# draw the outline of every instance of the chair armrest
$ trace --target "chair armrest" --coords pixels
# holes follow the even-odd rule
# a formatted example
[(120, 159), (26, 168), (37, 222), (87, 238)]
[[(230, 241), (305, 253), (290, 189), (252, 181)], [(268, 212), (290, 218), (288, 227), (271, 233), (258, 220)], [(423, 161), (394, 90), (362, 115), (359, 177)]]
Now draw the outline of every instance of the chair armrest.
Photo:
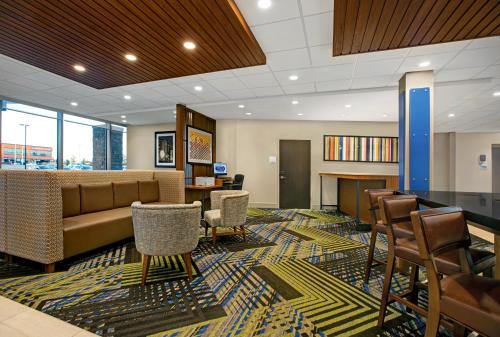
[(221, 199), (223, 196), (230, 195), (234, 195), (235, 193), (234, 191), (230, 190), (217, 190), (215, 191), (211, 191), (210, 195), (211, 203), (211, 208), (212, 210), (217, 209), (221, 209)]
[(248, 204), (249, 202), (249, 193), (246, 191), (232, 191), (232, 195), (225, 195), (221, 197), (221, 224), (226, 227), (231, 227), (244, 225), (246, 221)]

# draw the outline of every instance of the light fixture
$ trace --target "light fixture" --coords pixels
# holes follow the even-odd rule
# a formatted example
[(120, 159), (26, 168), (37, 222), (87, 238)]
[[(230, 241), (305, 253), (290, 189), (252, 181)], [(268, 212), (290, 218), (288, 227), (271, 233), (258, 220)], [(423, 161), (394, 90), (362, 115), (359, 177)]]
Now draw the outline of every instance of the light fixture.
[(83, 65), (77, 64), (72, 67), (77, 71), (82, 72), (86, 71), (86, 69)]
[(125, 115), (121, 115), (122, 120), (123, 119), (126, 119), (126, 116)]
[(267, 9), (272, 6), (272, 1), (270, 0), (259, 0), (257, 4), (259, 8), (263, 9)]
[(127, 123), (127, 120), (123, 119), (122, 122), (123, 123)]
[(251, 112), (247, 112), (246, 111), (245, 115), (249, 116), (253, 114)]
[(202, 91), (203, 89), (203, 87), (201, 86), (196, 86), (195, 85), (194, 90), (198, 91)]
[(500, 96), (500, 91), (496, 92), (495, 93), (494, 91), (493, 96), (499, 97), (497, 96)]
[(449, 116), (447, 117), (451, 118), (455, 117), (455, 114), (451, 113), (447, 115)]
[(125, 57), (128, 61), (133, 61), (131, 62), (137, 61), (137, 56), (136, 56), (132, 54), (126, 54)]
[(295, 100), (291, 102), (294, 106), (295, 105), (299, 104), (299, 101)]
[(385, 118), (389, 116), (387, 114), (383, 114), (384, 119)]
[(299, 113), (296, 115), (300, 116), (303, 116), (303, 113)]
[(298, 80), (298, 76), (296, 75), (290, 75), (289, 78), (289, 80), (294, 81)]
[(126, 100), (130, 100), (132, 97), (129, 95), (125, 95), (122, 97)]
[(72, 106), (76, 106), (74, 107), (78, 106), (78, 103), (76, 102), (72, 102), (70, 103)]
[(424, 61), (418, 64), (418, 66), (422, 68), (423, 67), (427, 67), (431, 64), (430, 61)]
[(192, 41), (187, 41), (183, 43), (184, 48), (189, 49), (187, 50), (192, 50), (196, 48), (195, 42), (194, 44)]
[(346, 103), (345, 108), (350, 108), (353, 106), (351, 104), (347, 104)]
[(237, 106), (239, 107), (238, 108), (242, 109), (245, 108), (245, 105), (241, 104)]

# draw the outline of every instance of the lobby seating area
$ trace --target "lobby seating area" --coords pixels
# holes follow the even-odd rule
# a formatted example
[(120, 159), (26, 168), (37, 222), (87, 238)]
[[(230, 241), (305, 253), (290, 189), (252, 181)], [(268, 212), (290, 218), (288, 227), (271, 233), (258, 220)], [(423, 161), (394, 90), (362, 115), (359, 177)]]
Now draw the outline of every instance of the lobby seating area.
[(0, 8), (0, 337), (293, 337), (500, 337), (500, 0), (490, 0), (2, 0)]

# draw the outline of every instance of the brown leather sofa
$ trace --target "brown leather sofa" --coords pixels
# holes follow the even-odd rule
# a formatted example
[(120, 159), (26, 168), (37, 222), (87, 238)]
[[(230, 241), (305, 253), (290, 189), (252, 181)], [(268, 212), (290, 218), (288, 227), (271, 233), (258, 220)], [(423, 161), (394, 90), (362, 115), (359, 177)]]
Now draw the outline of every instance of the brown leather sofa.
[(43, 263), (48, 271), (52, 271), (56, 262), (133, 236), (131, 209), (130, 205), (135, 201), (146, 203), (184, 203), (184, 173), (179, 171), (0, 171), (0, 251), (16, 256)]

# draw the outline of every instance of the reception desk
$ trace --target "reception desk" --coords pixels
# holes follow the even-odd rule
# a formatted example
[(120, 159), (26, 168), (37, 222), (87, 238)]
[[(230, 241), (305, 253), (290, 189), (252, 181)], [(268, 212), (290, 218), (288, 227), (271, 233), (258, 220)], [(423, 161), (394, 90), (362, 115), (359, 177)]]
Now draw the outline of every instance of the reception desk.
[[(398, 175), (359, 173), (332, 172), (330, 173), (319, 173), (320, 177), (320, 208), (327, 206), (337, 206), (337, 210), (354, 217), (359, 224), (360, 220), (366, 223), (370, 221), (368, 210), (368, 204), (363, 195), (364, 189), (382, 189), (384, 188), (398, 190)], [(323, 178), (337, 178), (337, 205), (327, 205), (323, 204)], [(360, 224), (357, 229), (364, 230), (369, 230), (370, 226), (364, 226)]]

